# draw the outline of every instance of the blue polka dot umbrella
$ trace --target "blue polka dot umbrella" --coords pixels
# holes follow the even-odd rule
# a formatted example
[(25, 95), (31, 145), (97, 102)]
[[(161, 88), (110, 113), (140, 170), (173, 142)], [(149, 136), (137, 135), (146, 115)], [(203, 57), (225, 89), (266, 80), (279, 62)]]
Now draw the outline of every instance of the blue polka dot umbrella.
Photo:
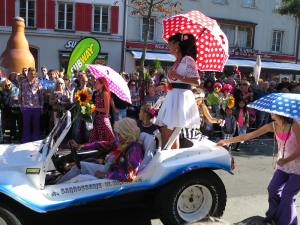
[(300, 120), (300, 94), (282, 93), (274, 93), (267, 95), (249, 104), (248, 107), (256, 109), (262, 111), (276, 114), (291, 118), (298, 120)]

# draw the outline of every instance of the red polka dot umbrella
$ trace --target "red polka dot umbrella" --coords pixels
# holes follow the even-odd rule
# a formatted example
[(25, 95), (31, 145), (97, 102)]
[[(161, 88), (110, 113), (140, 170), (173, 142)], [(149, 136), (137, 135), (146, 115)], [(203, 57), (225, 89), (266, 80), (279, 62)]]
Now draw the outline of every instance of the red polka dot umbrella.
[(190, 11), (190, 12), (173, 16), (167, 19), (163, 20), (163, 37), (166, 42), (169, 38), (177, 33), (192, 34), (196, 37), (197, 55), (197, 61), (198, 69), (202, 71), (222, 71), (225, 64), (228, 58), (228, 41), (226, 36), (220, 28), (216, 21), (216, 20), (210, 18), (198, 11)]
[(116, 95), (122, 100), (127, 102), (131, 104), (131, 98), (130, 91), (126, 82), (121, 75), (108, 66), (98, 65), (99, 64), (95, 65), (87, 65), (88, 70), (89, 70), (96, 79), (100, 77), (105, 77), (108, 83), (109, 88), (111, 92), (112, 92)]

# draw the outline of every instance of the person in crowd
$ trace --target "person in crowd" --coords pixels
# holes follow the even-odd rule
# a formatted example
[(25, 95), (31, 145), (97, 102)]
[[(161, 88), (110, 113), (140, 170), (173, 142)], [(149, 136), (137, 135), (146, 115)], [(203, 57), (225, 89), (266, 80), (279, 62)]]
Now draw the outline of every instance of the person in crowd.
[(35, 68), (29, 68), (28, 71), (27, 78), (23, 80), (20, 85), (20, 91), (19, 98), (21, 109), (23, 121), (22, 138), (22, 144), (30, 141), (40, 140), (40, 124), (41, 114), (43, 106), (43, 94), (42, 87), (39, 82)]
[(52, 109), (52, 115), (54, 123), (54, 125), (56, 125), (63, 114), (69, 108), (71, 103), (69, 91), (68, 93), (67, 90), (66, 91), (64, 80), (61, 78), (57, 78), (56, 80), (56, 84), (54, 92), (52, 92), (49, 99), (49, 103)]
[(41, 75), (39, 77), (40, 80), (49, 80), (48, 71), (46, 67), (41, 67)]
[(232, 89), (233, 89), (231, 85), (229, 84), (224, 84), (223, 89), (222, 87), (221, 104), (221, 114), (224, 115), (227, 107), (232, 108), (234, 107), (234, 98), (232, 94)]
[(156, 98), (157, 100), (161, 97), (165, 98), (167, 94), (168, 90), (169, 92), (169, 87), (168, 82), (166, 78), (163, 78), (161, 81), (159, 86), (158, 87), (157, 86), (155, 91), (156, 93)]
[(143, 104), (149, 104), (153, 106), (156, 102), (157, 98), (156, 91), (156, 87), (155, 89), (154, 83), (150, 83), (148, 88), (148, 92), (144, 99)]
[(96, 107), (95, 110), (95, 115), (93, 123), (93, 128), (90, 133), (89, 140), (89, 142), (104, 141), (106, 141), (110, 143), (115, 141), (115, 138), (110, 121), (109, 115), (110, 109), (110, 105), (111, 97), (110, 92), (107, 81), (104, 77), (96, 78), (95, 91), (93, 94), (94, 103)]
[(73, 85), (72, 84), (71, 80), (66, 73), (63, 78), (65, 85), (66, 92), (68, 92), (68, 94), (70, 97), (70, 102), (73, 103), (73, 100), (74, 96), (73, 98), (74, 93), (74, 89), (75, 89)]
[[(249, 126), (249, 113), (246, 107), (246, 104), (244, 100), (240, 100), (239, 104), (238, 102), (239, 107), (237, 108), (235, 112), (235, 116), (237, 123), (237, 127), (238, 135), (241, 135), (246, 133)], [(231, 150), (235, 151), (239, 151), (239, 144), (241, 143), (237, 143), (236, 147), (233, 149)]]
[(27, 77), (28, 72), (28, 68), (23, 68), (22, 70), (22, 74), (24, 78)]
[(19, 88), (19, 83), (17, 78), (18, 74), (14, 72), (11, 72), (8, 76), (8, 81), (9, 79), (12, 83), (14, 87), (15, 86), (17, 88)]
[(127, 111), (128, 103), (122, 100), (116, 95), (113, 93), (111, 93), (112, 99), (113, 102), (115, 107), (114, 110), (114, 121), (117, 121), (122, 119), (126, 117), (127, 117)]
[(213, 92), (214, 88), (214, 81), (211, 79), (206, 79), (204, 84), (204, 88), (206, 92), (206, 93), (210, 93)]
[[(158, 113), (157, 119), (158, 125), (162, 125), (162, 144), (165, 145), (175, 128), (196, 128), (200, 126), (200, 119), (199, 114), (194, 96), (191, 90), (192, 85), (198, 86), (200, 82), (196, 61), (197, 50), (194, 36), (190, 34), (185, 34), (177, 33), (169, 38), (168, 43), (170, 51), (177, 59), (169, 71), (167, 77), (172, 88), (167, 94), (165, 99)], [(179, 149), (179, 137), (177, 137), (172, 147), (174, 149)]]
[(221, 112), (222, 94), (221, 92), (222, 88), (222, 84), (218, 82), (215, 82), (213, 86), (213, 91), (208, 94), (206, 99), (208, 106), (211, 106), (213, 111), (216, 115), (216, 116), (220, 118), (221, 116)]
[(159, 129), (159, 126), (156, 125), (152, 123), (151, 119), (152, 119), (156, 116), (157, 112), (158, 111), (151, 106), (153, 105), (148, 103), (143, 105), (142, 105), (140, 109), (139, 116), (138, 127), (139, 127), (141, 132), (144, 132), (153, 135), (155, 130)]
[(217, 145), (222, 146), (238, 142), (250, 140), (270, 132), (274, 132), (274, 138), (276, 138), (278, 147), (278, 157), (277, 157), (275, 170), (272, 178), (268, 186), (268, 197), (269, 205), (264, 222), (272, 224), (285, 225), (291, 225), (298, 224), (297, 217), (297, 212), (295, 202), (295, 196), (299, 193), (300, 189), (300, 126), (299, 122), (287, 117), (275, 114), (271, 114), (271, 117), (274, 122), (269, 123), (250, 133), (245, 134), (225, 140), (220, 140)]
[[(205, 96), (205, 94), (203, 90), (199, 89), (193, 89), (193, 92), (195, 97), (199, 112), (200, 118), (200, 125), (198, 129), (199, 129), (199, 133), (203, 133), (201, 131), (204, 133), (207, 133), (205, 129), (207, 129), (203, 126), (208, 123), (212, 125), (213, 124), (217, 124), (221, 126), (222, 126), (224, 122), (221, 118), (217, 118), (213, 117), (209, 109), (206, 105), (204, 100)], [(189, 130), (185, 129), (186, 132), (184, 133), (192, 133), (190, 129)]]
[(128, 84), (131, 96), (132, 103), (133, 104), (129, 106), (127, 112), (129, 117), (137, 119), (138, 118), (138, 114), (141, 103), (140, 95), (139, 92), (137, 84), (135, 80), (130, 80)]
[[(73, 123), (72, 132), (72, 134), (73, 140), (74, 138), (77, 143), (85, 143), (87, 142), (89, 137), (89, 133), (87, 125), (82, 115), (80, 113)], [(84, 74), (80, 75), (78, 79), (79, 79), (80, 86), (77, 88), (75, 88), (73, 98), (73, 102), (76, 102), (75, 96), (77, 91), (81, 90), (85, 90), (90, 93), (92, 93), (92, 91), (88, 86), (87, 88), (88, 80), (87, 76)]]
[[(255, 114), (257, 114), (257, 120), (256, 118), (257, 126), (255, 127), (260, 127), (269, 122), (270, 118), (270, 114), (266, 112), (260, 111), (259, 111)], [(258, 95), (257, 98), (260, 98), (269, 94), (270, 94), (269, 89), (270, 86), (268, 81), (264, 81), (259, 87)]]
[(19, 101), (18, 97), (19, 95), (19, 88), (16, 87), (9, 79), (5, 79), (1, 84), (2, 88), (0, 95), (3, 108), (2, 114), (3, 118), (5, 118), (3, 121), (3, 126), (4, 130), (9, 130), (10, 132), (10, 139), (13, 140), (17, 140), (20, 136), (22, 124), (21, 126), (21, 115)]
[[(80, 174), (87, 174), (92, 175), (99, 178), (105, 178), (118, 180), (124, 182), (132, 181), (136, 178), (138, 171), (143, 159), (144, 153), (143, 147), (138, 141), (140, 134), (140, 130), (137, 125), (135, 120), (130, 118), (125, 118), (115, 122), (114, 126), (114, 130), (117, 136), (118, 136), (119, 142), (105, 158), (104, 164), (93, 163), (89, 162), (80, 162), (81, 166), (81, 169), (74, 167), (68, 172), (59, 179), (57, 183), (62, 183), (67, 181), (71, 179)], [(81, 146), (81, 147), (85, 148), (91, 148), (95, 149), (93, 145), (97, 145), (99, 143), (96, 142)]]
[(236, 131), (237, 126), (237, 122), (235, 116), (234, 117), (232, 108), (226, 107), (225, 112), (224, 120), (225, 120), (224, 126), (222, 128), (222, 135), (223, 139), (227, 139), (233, 137)]
[(61, 68), (58, 73), (58, 77), (63, 79), (63, 78), (65, 74), (65, 69), (63, 68)]
[[(255, 100), (253, 91), (250, 88), (250, 83), (246, 80), (242, 80), (240, 85), (239, 89), (236, 89), (234, 93), (234, 97), (236, 105), (234, 106), (237, 108), (239, 108), (239, 104), (240, 100), (242, 100), (247, 104)], [(249, 126), (255, 126), (256, 120), (256, 111), (253, 109), (248, 109), (249, 115)]]
[(254, 99), (254, 94), (250, 89), (250, 83), (246, 80), (242, 80), (241, 83), (240, 88), (234, 91), (234, 97), (236, 101), (236, 107), (238, 107), (238, 102), (239, 104), (240, 100), (245, 100), (243, 101), (247, 104), (253, 101)]

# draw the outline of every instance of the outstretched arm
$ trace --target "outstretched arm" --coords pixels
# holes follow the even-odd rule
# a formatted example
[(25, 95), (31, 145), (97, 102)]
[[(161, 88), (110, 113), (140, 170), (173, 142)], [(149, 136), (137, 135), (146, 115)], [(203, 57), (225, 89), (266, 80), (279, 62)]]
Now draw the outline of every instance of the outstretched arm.
[(238, 142), (245, 141), (255, 138), (269, 132), (273, 132), (273, 127), (272, 123), (269, 123), (256, 130), (252, 132), (248, 133), (238, 136), (228, 139), (224, 140), (220, 140), (217, 144), (219, 146), (229, 145), (229, 144)]

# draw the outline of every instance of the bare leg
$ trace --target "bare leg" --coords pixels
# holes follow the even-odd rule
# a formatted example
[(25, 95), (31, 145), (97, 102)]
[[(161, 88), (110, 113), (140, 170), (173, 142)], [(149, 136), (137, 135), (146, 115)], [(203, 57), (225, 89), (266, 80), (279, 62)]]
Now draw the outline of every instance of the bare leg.
[[(164, 147), (168, 141), (170, 137), (174, 131), (175, 129), (172, 130), (168, 129), (165, 125), (164, 128), (163, 126), (161, 130), (162, 132), (162, 147)], [(171, 148), (172, 149), (178, 149), (179, 147), (179, 137), (178, 137), (173, 144)]]

